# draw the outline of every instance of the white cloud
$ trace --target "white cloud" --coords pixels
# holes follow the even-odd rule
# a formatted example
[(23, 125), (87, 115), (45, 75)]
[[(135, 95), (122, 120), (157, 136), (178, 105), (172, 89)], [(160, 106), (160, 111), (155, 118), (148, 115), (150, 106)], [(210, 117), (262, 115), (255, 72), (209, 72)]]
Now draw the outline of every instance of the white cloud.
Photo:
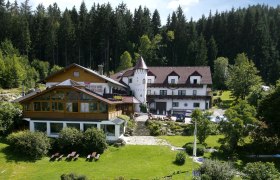
[(174, 10), (177, 9), (180, 5), (183, 9), (187, 10), (190, 8), (188, 7), (195, 5), (199, 3), (199, 0), (172, 0), (168, 3), (167, 8), (170, 9)]

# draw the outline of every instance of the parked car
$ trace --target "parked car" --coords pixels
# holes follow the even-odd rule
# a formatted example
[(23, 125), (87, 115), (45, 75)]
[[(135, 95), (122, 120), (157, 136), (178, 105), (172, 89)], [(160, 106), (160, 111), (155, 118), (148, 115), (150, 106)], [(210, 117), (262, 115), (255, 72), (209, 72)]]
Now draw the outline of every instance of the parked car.
[(211, 121), (212, 122), (216, 123), (216, 117), (214, 116), (207, 116), (207, 119)]
[(225, 116), (221, 115), (220, 116), (216, 116), (216, 122), (218, 123), (222, 121), (227, 121), (227, 118)]
[(192, 111), (190, 110), (186, 110), (185, 113), (185, 117), (190, 117), (192, 113)]
[(173, 116), (177, 117), (176, 118), (176, 122), (184, 122), (185, 120), (185, 118), (184, 114), (174, 114)]

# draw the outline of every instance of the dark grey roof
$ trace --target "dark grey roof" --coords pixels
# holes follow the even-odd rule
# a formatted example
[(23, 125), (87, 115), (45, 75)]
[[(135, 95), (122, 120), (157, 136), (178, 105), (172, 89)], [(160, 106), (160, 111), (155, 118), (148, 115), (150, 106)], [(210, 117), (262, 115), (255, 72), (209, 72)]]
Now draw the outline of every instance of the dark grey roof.
[(141, 57), (137, 60), (136, 64), (133, 69), (148, 69), (146, 64), (142, 57)]

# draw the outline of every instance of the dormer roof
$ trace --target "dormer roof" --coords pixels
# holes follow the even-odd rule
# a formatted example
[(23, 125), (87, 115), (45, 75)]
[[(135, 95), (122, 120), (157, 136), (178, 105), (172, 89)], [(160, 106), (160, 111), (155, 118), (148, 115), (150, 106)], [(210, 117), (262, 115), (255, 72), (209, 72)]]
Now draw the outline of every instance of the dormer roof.
[(180, 77), (180, 75), (173, 70), (172, 72), (167, 75), (169, 76), (176, 76)]
[(189, 76), (198, 76), (202, 77), (202, 76), (199, 72), (195, 71)]
[(136, 69), (146, 69), (147, 70), (148, 69), (146, 64), (142, 57), (143, 56), (140, 56), (136, 63), (136, 64), (133, 69), (135, 70)]

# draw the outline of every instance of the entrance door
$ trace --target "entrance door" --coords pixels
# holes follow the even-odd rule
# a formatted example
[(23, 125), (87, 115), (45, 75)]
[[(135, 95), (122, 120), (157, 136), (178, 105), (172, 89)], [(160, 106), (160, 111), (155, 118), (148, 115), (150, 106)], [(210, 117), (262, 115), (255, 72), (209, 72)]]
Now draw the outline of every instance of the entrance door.
[(163, 115), (165, 115), (166, 111), (166, 102), (156, 102), (156, 109), (158, 113), (158, 114)]

